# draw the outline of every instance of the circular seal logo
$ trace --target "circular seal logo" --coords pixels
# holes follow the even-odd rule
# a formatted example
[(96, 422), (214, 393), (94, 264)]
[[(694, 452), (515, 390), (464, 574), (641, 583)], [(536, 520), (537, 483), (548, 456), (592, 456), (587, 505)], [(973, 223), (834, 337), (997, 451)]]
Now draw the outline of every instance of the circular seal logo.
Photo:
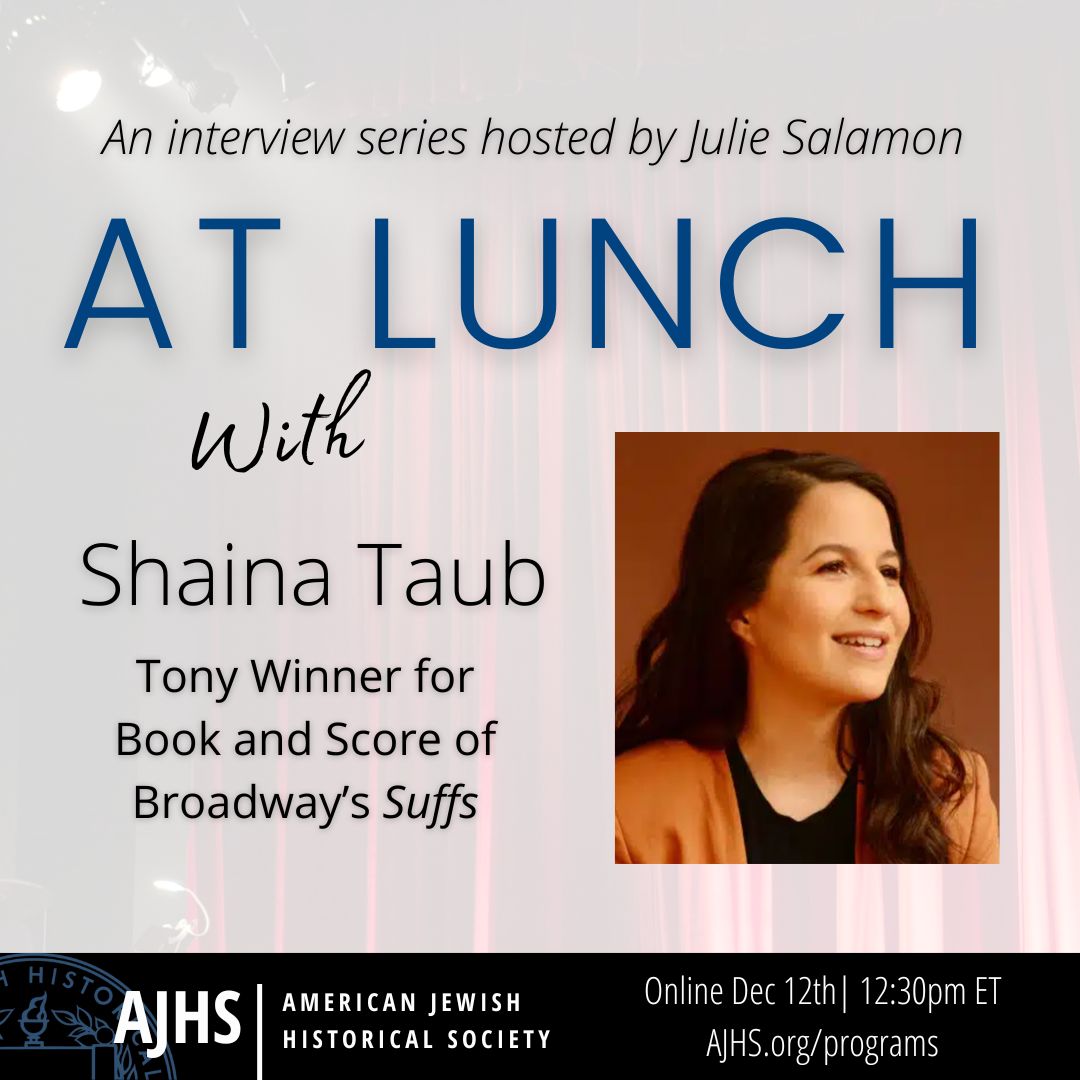
[[(137, 1032), (130, 1035), (121, 1045), (113, 1042), (127, 987), (103, 970), (77, 959), (53, 954), (17, 954), (0, 957), (0, 1077), (58, 1077), (136, 1080), (153, 1077), (176, 1080), (171, 1050), (167, 1048), (162, 1056), (151, 1060)], [(147, 1011), (148, 1022), (156, 1039), (156, 1018)]]

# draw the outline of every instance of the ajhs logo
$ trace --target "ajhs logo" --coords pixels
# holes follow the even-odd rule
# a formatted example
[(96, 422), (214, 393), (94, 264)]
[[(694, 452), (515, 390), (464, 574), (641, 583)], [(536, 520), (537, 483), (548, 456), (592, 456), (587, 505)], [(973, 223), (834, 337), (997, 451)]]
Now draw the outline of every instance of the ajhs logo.
[[(88, 963), (60, 955), (20, 955), (0, 957), (0, 1077), (37, 1076), (110, 1077), (114, 1080), (175, 1079), (175, 1066), (168, 1046), (170, 994), (160, 991), (156, 994), (157, 1015), (147, 1010), (139, 992), (130, 990), (111, 975)], [(176, 1043), (185, 1043), (189, 1026), (195, 1026), (198, 1043), (211, 1042), (209, 996), (205, 990), (197, 993), (194, 1007), (189, 1007), (184, 991), (176, 991), (171, 1023)], [(225, 1031), (216, 1030), (211, 1038), (218, 1044), (234, 1043), (240, 1036), (240, 1023), (228, 1006), (239, 998), (237, 991), (223, 991), (214, 998), (214, 1012), (224, 1022)]]
[[(166, 1051), (169, 1021), (169, 992), (157, 991), (156, 998), (158, 1023), (157, 1042), (153, 1041), (154, 1017), (146, 1011), (140, 992), (127, 990), (125, 996), (115, 1034), (115, 1041), (120, 1044), (128, 1034), (137, 1034), (143, 1045), (153, 1047), (147, 1052), (150, 1059), (158, 1058)], [(187, 1042), (187, 1026), (193, 1023), (197, 1031), (196, 1041), (200, 1044), (209, 1043), (209, 993), (204, 990), (196, 992), (196, 1004), (194, 1008), (188, 1008), (186, 991), (179, 990), (174, 992), (175, 1008), (173, 1013), (174, 1041), (181, 1044)], [(215, 1031), (212, 1038), (216, 1044), (230, 1044), (237, 1041), (241, 1030), (239, 1020), (229, 1011), (228, 1004), (239, 999), (239, 992), (232, 990), (218, 992), (214, 1000), (215, 1014), (228, 1026), (225, 1032)]]

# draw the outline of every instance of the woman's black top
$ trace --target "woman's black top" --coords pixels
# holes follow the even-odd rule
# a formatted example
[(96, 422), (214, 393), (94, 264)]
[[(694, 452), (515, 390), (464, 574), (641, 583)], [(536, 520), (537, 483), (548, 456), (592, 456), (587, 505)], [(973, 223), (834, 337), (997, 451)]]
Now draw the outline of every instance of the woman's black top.
[(855, 859), (857, 768), (851, 768), (841, 789), (828, 805), (803, 820), (795, 820), (776, 811), (761, 792), (738, 746), (737, 740), (733, 740), (727, 751), (739, 809), (748, 863), (853, 863)]

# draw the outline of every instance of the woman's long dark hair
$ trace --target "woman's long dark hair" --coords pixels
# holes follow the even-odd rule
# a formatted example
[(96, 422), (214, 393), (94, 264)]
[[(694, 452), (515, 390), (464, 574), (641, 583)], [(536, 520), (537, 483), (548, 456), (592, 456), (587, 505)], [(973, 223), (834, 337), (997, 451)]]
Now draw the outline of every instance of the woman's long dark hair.
[(746, 717), (747, 667), (742, 645), (728, 624), (733, 612), (753, 605), (763, 593), (771, 566), (787, 544), (789, 519), (805, 491), (818, 483), (848, 482), (874, 495), (887, 510), (912, 619), (882, 697), (848, 706), (842, 714), (836, 756), (845, 769), (853, 763), (844, 753), (848, 733), (867, 786), (862, 838), (881, 862), (934, 863), (948, 862), (949, 844), (941, 813), (965, 783), (965, 766), (956, 744), (929, 723), (940, 701), (940, 687), (912, 674), (926, 652), (930, 635), (929, 612), (909, 558), (895, 498), (883, 478), (850, 460), (828, 454), (772, 450), (734, 460), (711, 477), (698, 498), (683, 542), (677, 587), (667, 604), (646, 626), (636, 652), (636, 678), (616, 695), (616, 753), (659, 739), (680, 738), (702, 745), (725, 746), (737, 735)]

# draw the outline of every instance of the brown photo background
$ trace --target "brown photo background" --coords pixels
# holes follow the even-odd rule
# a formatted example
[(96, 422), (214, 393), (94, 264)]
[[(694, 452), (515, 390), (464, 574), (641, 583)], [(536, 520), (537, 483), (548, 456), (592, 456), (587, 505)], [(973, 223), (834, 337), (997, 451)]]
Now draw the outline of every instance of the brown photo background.
[(964, 745), (981, 753), (987, 761), (995, 804), (999, 805), (999, 435), (981, 433), (616, 433), (615, 461), (616, 497), (615, 665), (616, 687), (632, 674), (634, 650), (646, 621), (664, 605), (675, 585), (679, 550), (692, 508), (706, 480), (728, 461), (748, 453), (771, 448), (828, 452), (849, 457), (882, 474), (897, 496), (909, 550), (928, 599), (933, 631), (930, 650), (918, 673), (943, 685), (943, 700), (934, 722)]

